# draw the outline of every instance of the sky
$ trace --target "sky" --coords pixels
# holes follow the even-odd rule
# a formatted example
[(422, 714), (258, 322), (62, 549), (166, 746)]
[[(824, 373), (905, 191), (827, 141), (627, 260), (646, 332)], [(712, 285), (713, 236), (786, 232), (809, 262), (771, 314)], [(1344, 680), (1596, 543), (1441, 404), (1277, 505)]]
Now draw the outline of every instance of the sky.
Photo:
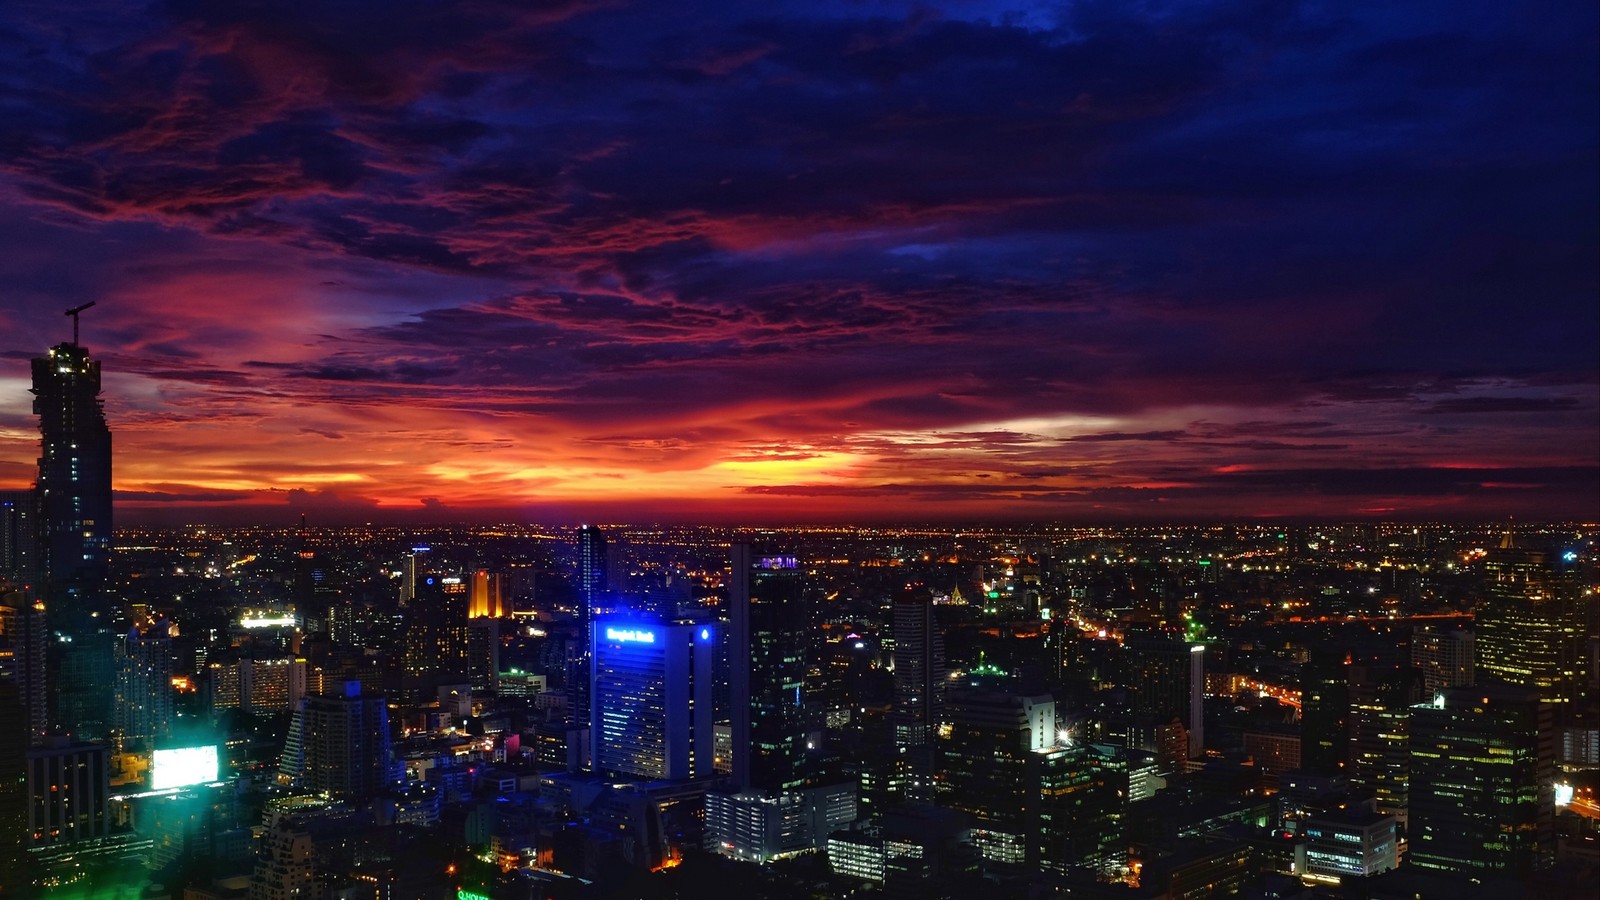
[(1453, 2), (788, 2), (203, 2), (7, 0), (0, 21), (0, 489), (31, 484), (38, 447), (27, 361), (72, 335), (64, 309), (86, 302), (81, 341), (104, 365), (104, 404), (115, 437), (118, 522), (315, 520), (790, 521), (1600, 518), (1600, 23), (1593, 0), (1528, 4)]

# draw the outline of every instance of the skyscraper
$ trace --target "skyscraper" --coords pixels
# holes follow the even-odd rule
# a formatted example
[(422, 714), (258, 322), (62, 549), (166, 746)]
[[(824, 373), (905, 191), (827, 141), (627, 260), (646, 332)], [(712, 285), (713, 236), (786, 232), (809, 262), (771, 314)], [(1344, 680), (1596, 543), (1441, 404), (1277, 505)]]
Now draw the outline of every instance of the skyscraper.
[(1055, 702), (1049, 695), (1029, 696), (969, 689), (951, 692), (948, 699), (949, 735), (939, 740), (939, 804), (967, 812), (973, 819), (973, 845), (987, 861), (1015, 865), (1026, 861), (1030, 843), (1037, 843), (1034, 815), (1040, 798), (1037, 754), (1057, 745)]
[(707, 777), (712, 773), (714, 752), (712, 686), (712, 664), (717, 635), (712, 625), (661, 624), (622, 616), (602, 616), (594, 623), (591, 742), (594, 772), (650, 779), (681, 779)]
[(1350, 735), (1349, 723), (1350, 699), (1347, 668), (1350, 662), (1349, 652), (1344, 648), (1328, 646), (1313, 646), (1301, 670), (1302, 715), (1301, 722), (1301, 759), (1304, 770), (1319, 774), (1331, 774), (1343, 771), (1348, 766)]
[(173, 723), (172, 652), (167, 623), (162, 622), (147, 629), (133, 628), (116, 646), (117, 670), (115, 688), (115, 731), (124, 752), (139, 749), (147, 750), (170, 735)]
[(76, 340), (76, 328), (73, 342), (58, 345), (32, 363), (34, 410), (39, 417), (41, 440), (37, 486), (39, 508), (37, 549), (52, 638), (49, 664), (54, 721), (84, 738), (107, 735), (111, 727), (112, 642), (103, 585), (107, 575), (112, 534), (112, 440), (100, 399), (100, 366)]
[(1474, 635), (1471, 631), (1424, 625), (1413, 629), (1411, 645), (1412, 666), (1420, 675), (1422, 696), (1428, 699), (1445, 688), (1474, 683)]
[(39, 416), (41, 436), (38, 482), (43, 569), (50, 592), (52, 614), (67, 617), (98, 610), (103, 599), (97, 595), (107, 573), (112, 535), (112, 437), (105, 419), (100, 398), (100, 363), (75, 341), (58, 345), (32, 362), (34, 411)]
[(399, 780), (392, 754), (387, 707), (384, 697), (363, 695), (360, 681), (347, 681), (339, 694), (306, 696), (295, 709), (280, 765), (279, 781), (315, 792), (324, 792), (336, 799), (362, 799), (385, 791)]
[(807, 608), (806, 585), (795, 556), (759, 552), (744, 543), (731, 546), (729, 667), (734, 787), (741, 791), (775, 792), (800, 786), (806, 781), (805, 739), (808, 728), (804, 698), (807, 634), (815, 625)]
[(1494, 684), (1446, 688), (1431, 701), (1411, 707), (1410, 862), (1421, 867), (1473, 874), (1502, 873), (1524, 874), (1549, 865), (1554, 855), (1555, 734), (1552, 707), (1533, 690)]
[(18, 701), (22, 708), (25, 745), (40, 742), (48, 729), (49, 715), (46, 612), (43, 602), (30, 599), (30, 591), (14, 589), (7, 592), (0, 588), (0, 679), (15, 685)]
[(893, 601), (894, 669), (892, 718), (896, 746), (903, 751), (926, 747), (943, 714), (946, 683), (943, 636), (935, 616), (931, 593), (926, 586), (919, 583), (907, 585)]
[(1204, 748), (1204, 647), (1172, 637), (1149, 635), (1129, 637), (1124, 644), (1131, 668), (1130, 685), (1133, 691), (1136, 716), (1162, 721), (1178, 718), (1182, 723), (1187, 733), (1186, 758), (1201, 756)]
[(586, 724), (591, 720), (592, 706), (590, 693), (592, 661), (590, 655), (594, 640), (593, 620), (607, 592), (606, 536), (598, 526), (581, 525), (577, 536), (578, 566), (576, 577), (577, 596), (576, 600), (577, 638), (570, 646), (566, 668), (568, 722), (575, 725)]
[(1600, 597), (1585, 593), (1581, 572), (1575, 560), (1566, 560), (1554, 552), (1502, 546), (1485, 559), (1486, 586), (1484, 599), (1475, 607), (1479, 678), (1538, 690), (1542, 699), (1557, 705), (1558, 716), (1587, 698), (1589, 678), (1588, 639), (1589, 604), (1600, 603)]
[(8, 582), (16, 586), (35, 585), (38, 580), (36, 549), (39, 529), (38, 524), (37, 493), (31, 490), (0, 491), (0, 583)]

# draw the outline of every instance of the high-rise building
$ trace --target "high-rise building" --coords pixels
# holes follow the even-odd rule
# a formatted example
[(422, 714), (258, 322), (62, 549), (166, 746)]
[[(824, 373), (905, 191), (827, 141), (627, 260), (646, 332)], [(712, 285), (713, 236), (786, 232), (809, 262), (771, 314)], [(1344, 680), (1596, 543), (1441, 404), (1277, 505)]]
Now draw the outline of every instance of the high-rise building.
[(1133, 787), (1129, 764), (1132, 760), (1123, 748), (1078, 743), (1054, 745), (1034, 752), (1028, 783), (1036, 804), (1030, 836), (1029, 860), (1042, 869), (1063, 872), (1076, 865), (1106, 871), (1126, 864), (1128, 857), (1124, 822)]
[(1474, 666), (1474, 633), (1468, 630), (1444, 628), (1432, 625), (1422, 625), (1413, 630), (1411, 644), (1412, 667), (1420, 674), (1422, 695), (1429, 698), (1445, 688), (1471, 684), (1475, 681)]
[(491, 573), (485, 570), (478, 570), (473, 573), (470, 584), (468, 617), (473, 619), (480, 618), (500, 618), (509, 616), (510, 611), (506, 601), (503, 576), (498, 573)]
[(1416, 866), (1482, 876), (1490, 873), (1525, 874), (1551, 863), (1555, 844), (1554, 817), (1555, 731), (1552, 705), (1543, 701), (1536, 690), (1491, 684), (1448, 688), (1411, 709), (1410, 862)]
[(107, 575), (112, 536), (112, 436), (105, 419), (100, 398), (100, 362), (89, 358), (87, 349), (74, 342), (57, 345), (45, 356), (32, 360), (34, 409), (40, 420), (41, 442), (38, 485), (44, 570), (51, 595), (51, 609), (64, 617), (97, 611), (101, 605), (100, 588)]
[(1344, 771), (1348, 765), (1350, 736), (1349, 723), (1350, 700), (1347, 670), (1351, 657), (1345, 648), (1328, 646), (1313, 646), (1301, 670), (1301, 765), (1306, 771), (1318, 774), (1331, 774)]
[(113, 643), (103, 586), (107, 575), (112, 536), (112, 438), (100, 401), (100, 366), (76, 340), (58, 345), (32, 363), (34, 410), (39, 418), (41, 441), (37, 483), (38, 539), (36, 548), (51, 632), (49, 668), (54, 721), (80, 737), (106, 736), (112, 726), (112, 692), (106, 689), (113, 679)]
[(39, 743), (48, 729), (49, 713), (46, 612), (42, 602), (30, 598), (30, 591), (14, 589), (7, 593), (0, 593), (0, 680), (14, 684), (24, 715), (25, 740), (27, 744)]
[(0, 584), (9, 583), (16, 586), (36, 585), (39, 578), (36, 550), (39, 529), (38, 524), (37, 494), (32, 490), (0, 491)]
[(1347, 666), (1350, 709), (1347, 722), (1349, 735), (1348, 772), (1351, 784), (1372, 795), (1379, 813), (1391, 815), (1403, 823), (1406, 819), (1409, 772), (1409, 707), (1417, 701), (1411, 670), (1406, 664), (1387, 661), (1363, 660)]
[(601, 616), (594, 623), (591, 730), (591, 761), (594, 772), (648, 779), (680, 779), (710, 777), (714, 754), (712, 686), (712, 664), (717, 635), (714, 625), (665, 624), (618, 616)]
[(115, 732), (123, 752), (151, 749), (170, 736), (173, 724), (173, 656), (168, 623), (162, 622), (148, 628), (134, 628), (116, 645)]
[(30, 846), (69, 844), (106, 836), (110, 831), (109, 800), (110, 773), (107, 744), (74, 741), (64, 735), (50, 735), (43, 743), (27, 751), (27, 779), (28, 811), (26, 839)]
[(1024, 696), (1002, 692), (967, 689), (950, 692), (945, 701), (949, 733), (938, 741), (938, 804), (965, 811), (973, 820), (972, 843), (985, 860), (1002, 864), (1026, 863), (1029, 844), (1036, 830), (1032, 815), (1038, 800), (1035, 754), (1055, 747), (1057, 737), (1055, 701), (1048, 695)]
[(471, 689), (476, 691), (499, 692), (500, 642), (500, 621), (496, 618), (481, 617), (468, 620), (468, 658), (467, 672)]
[(382, 696), (363, 695), (360, 681), (348, 681), (341, 693), (306, 696), (299, 704), (293, 716), (280, 765), (279, 781), (314, 792), (324, 792), (336, 799), (360, 799), (384, 792), (400, 780), (392, 755), (387, 703)]
[(458, 575), (426, 574), (419, 579), (416, 596), (405, 608), (402, 669), (409, 686), (424, 693), (432, 690), (421, 682), (431, 676), (463, 676), (467, 673), (469, 585), (466, 579)]
[(28, 745), (27, 714), (14, 681), (0, 678), (0, 897), (12, 896), (3, 885), (13, 885), (12, 891), (18, 893), (28, 869), (24, 842), (27, 826), (28, 805), (26, 755)]
[(577, 640), (571, 643), (566, 664), (566, 686), (569, 724), (586, 724), (592, 719), (592, 702), (589, 692), (592, 661), (589, 655), (594, 641), (593, 620), (605, 602), (608, 590), (607, 543), (604, 532), (597, 526), (581, 525), (577, 537), (578, 563), (576, 578), (576, 608)]
[(748, 544), (732, 545), (728, 650), (732, 744), (732, 771), (734, 786), (741, 791), (774, 792), (799, 787), (808, 780), (805, 739), (809, 729), (804, 693), (809, 633), (816, 625), (809, 608), (806, 582), (794, 556), (758, 551)]
[(1181, 721), (1186, 731), (1187, 759), (1201, 756), (1204, 749), (1204, 647), (1171, 637), (1152, 635), (1129, 636), (1124, 643), (1131, 671), (1129, 682), (1133, 692), (1135, 715), (1162, 721), (1175, 718)]
[(1569, 560), (1554, 552), (1506, 546), (1490, 552), (1485, 561), (1486, 595), (1474, 609), (1476, 624), (1477, 673), (1480, 679), (1532, 688), (1545, 700), (1556, 705), (1558, 718), (1589, 698), (1589, 637), (1590, 605), (1600, 603), (1600, 596), (1586, 592), (1577, 558)]
[(893, 601), (892, 620), (894, 642), (893, 659), (894, 668), (892, 721), (896, 746), (904, 752), (928, 746), (942, 719), (947, 679), (944, 657), (943, 633), (936, 619), (931, 592), (921, 583), (907, 585)]

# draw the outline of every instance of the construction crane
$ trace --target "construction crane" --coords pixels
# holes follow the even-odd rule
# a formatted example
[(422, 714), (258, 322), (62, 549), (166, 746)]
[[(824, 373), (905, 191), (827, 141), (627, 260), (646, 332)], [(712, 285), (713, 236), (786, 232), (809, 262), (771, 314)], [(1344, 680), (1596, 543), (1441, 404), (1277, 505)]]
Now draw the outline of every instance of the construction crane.
[(96, 305), (96, 301), (91, 301), (87, 303), (70, 309), (65, 312), (65, 315), (70, 316), (73, 321), (73, 345), (79, 344), (79, 315), (84, 311)]

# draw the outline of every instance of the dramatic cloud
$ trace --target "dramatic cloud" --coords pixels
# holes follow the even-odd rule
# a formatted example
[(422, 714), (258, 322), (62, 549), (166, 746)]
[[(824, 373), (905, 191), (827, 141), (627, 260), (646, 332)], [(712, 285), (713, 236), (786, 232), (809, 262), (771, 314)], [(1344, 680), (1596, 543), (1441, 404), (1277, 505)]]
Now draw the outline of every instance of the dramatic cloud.
[(122, 509), (380, 514), (772, 518), (973, 516), (1592, 515), (1600, 504), (1600, 354), (1596, 7), (1573, 0), (1522, 8), (1258, 2), (898, 3), (429, 2), (65, 4), (18, 0), (0, 11), (0, 241), (0, 486), (26, 484), (34, 451), (26, 360), (69, 334), (60, 310), (92, 299), (83, 340), (104, 363)]

